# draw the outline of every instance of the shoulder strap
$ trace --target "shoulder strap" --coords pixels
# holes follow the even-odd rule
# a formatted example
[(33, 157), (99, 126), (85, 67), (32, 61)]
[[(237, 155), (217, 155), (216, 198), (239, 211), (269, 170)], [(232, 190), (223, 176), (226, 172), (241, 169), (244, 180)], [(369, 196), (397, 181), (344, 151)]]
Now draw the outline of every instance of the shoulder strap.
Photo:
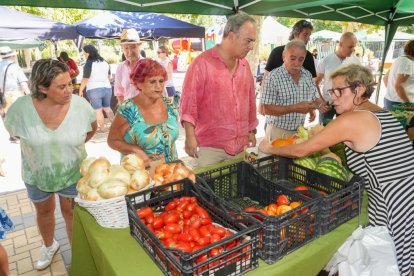
[(12, 63), (9, 63), (6, 68), (4, 75), (3, 86), (3, 88), (1, 92), (2, 93), (4, 94), (5, 92), (5, 88), (6, 80), (7, 72), (9, 68)]

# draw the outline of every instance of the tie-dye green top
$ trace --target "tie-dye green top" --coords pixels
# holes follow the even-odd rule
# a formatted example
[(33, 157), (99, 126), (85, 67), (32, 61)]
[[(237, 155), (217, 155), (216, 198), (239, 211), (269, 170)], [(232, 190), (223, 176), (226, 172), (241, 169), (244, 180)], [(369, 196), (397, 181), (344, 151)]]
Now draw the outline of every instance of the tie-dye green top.
[(5, 126), (12, 136), (16, 136), (20, 137), (20, 141), (22, 165), (22, 177), (24, 182), (31, 185), (34, 185), (41, 190), (47, 192), (56, 192), (66, 188), (75, 183), (80, 179), (80, 167), (81, 163), (87, 154), (85, 148), (85, 141), (87, 133), (92, 131), (91, 123), (96, 120), (96, 113), (85, 99), (73, 94), (68, 112), (58, 128), (54, 130), (47, 128), (39, 116), (33, 104), (31, 96), (27, 95), (19, 98), (9, 109), (5, 120)]
[(147, 124), (144, 119), (139, 109), (132, 99), (125, 100), (118, 109), (118, 113), (126, 119), (129, 124), (129, 127), (124, 136), (125, 141), (130, 144), (136, 144), (153, 160), (158, 160), (164, 157), (167, 163), (178, 159), (178, 156), (175, 143), (178, 137), (178, 124), (177, 120), (178, 116), (178, 112), (176, 107), (171, 100), (163, 96), (162, 98), (166, 104), (168, 116), (167, 121), (157, 124)]

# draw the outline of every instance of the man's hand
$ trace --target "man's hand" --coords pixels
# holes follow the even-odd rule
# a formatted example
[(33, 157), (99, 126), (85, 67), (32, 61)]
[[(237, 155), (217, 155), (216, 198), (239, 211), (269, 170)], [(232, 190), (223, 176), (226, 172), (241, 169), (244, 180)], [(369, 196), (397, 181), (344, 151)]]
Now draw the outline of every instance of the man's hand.
[(306, 114), (310, 112), (315, 109), (315, 107), (314, 102), (302, 102), (295, 104), (295, 112), (302, 113), (302, 114)]
[(271, 149), (272, 147), (270, 143), (266, 137), (261, 141), (261, 143), (259, 145), (259, 151), (263, 152), (261, 153), (271, 154)]
[(248, 136), (249, 143), (249, 147), (255, 147), (256, 145), (256, 138), (254, 133), (250, 132), (249, 133), (249, 138)]
[(310, 114), (309, 118), (309, 122), (313, 122), (315, 120), (316, 116), (316, 113), (313, 109), (310, 113), (309, 111), (309, 116)]
[(191, 136), (186, 136), (185, 143), (185, 151), (189, 156), (194, 158), (198, 158), (198, 143), (196, 137), (193, 135), (189, 135)]

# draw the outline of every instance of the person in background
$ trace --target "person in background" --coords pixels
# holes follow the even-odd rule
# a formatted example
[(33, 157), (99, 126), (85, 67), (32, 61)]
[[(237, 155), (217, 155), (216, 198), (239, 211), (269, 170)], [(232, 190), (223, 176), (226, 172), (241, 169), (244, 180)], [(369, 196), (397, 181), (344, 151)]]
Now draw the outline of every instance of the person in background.
[(86, 60), (83, 71), (83, 76), (79, 90), (79, 96), (83, 96), (83, 92), (86, 87), (86, 92), (90, 103), (96, 112), (98, 127), (98, 131), (102, 132), (105, 131), (105, 124), (103, 110), (111, 123), (115, 117), (111, 108), (112, 90), (110, 82), (110, 66), (99, 54), (96, 48), (92, 45), (86, 45), (83, 49), (84, 57)]
[(166, 87), (167, 95), (172, 99), (173, 99), (176, 93), (176, 92), (173, 81), (173, 66), (171, 61), (169, 58), (170, 51), (169, 50), (166, 46), (160, 46), (158, 50), (157, 49), (158, 60), (161, 64), (166, 69), (167, 73), (168, 79), (165, 86)]
[(118, 111), (112, 124), (109, 133), (107, 141), (109, 146), (113, 149), (119, 151), (122, 155), (133, 153), (137, 154), (148, 164), (150, 161), (163, 159), (167, 162), (171, 162), (178, 159), (175, 143), (178, 137), (178, 111), (172, 100), (163, 96), (166, 82), (168, 78), (166, 70), (161, 64), (154, 60), (150, 59), (142, 59), (137, 62), (130, 75), (131, 82), (140, 92), (137, 96), (126, 100), (118, 107)]
[(87, 155), (84, 144), (94, 135), (97, 127), (96, 120), (96, 114), (89, 104), (85, 99), (73, 94), (73, 86), (67, 65), (59, 61), (50, 59), (37, 60), (32, 69), (29, 85), (31, 94), (19, 98), (10, 108), (5, 119), (5, 125), (10, 134), (20, 139), (22, 166), (22, 178), (26, 186), (28, 195), (35, 207), (37, 224), (43, 241), (38, 260), (35, 266), (37, 270), (42, 270), (48, 267), (59, 248), (59, 243), (54, 239), (55, 227), (55, 194), (59, 194), (60, 209), (66, 225), (66, 231), (70, 242), (72, 238), (72, 228), (74, 199), (77, 195), (76, 184), (81, 177), (80, 170), (80, 165)]
[[(290, 33), (289, 39), (290, 41), (296, 39), (302, 40), (305, 44), (305, 45), (309, 42), (313, 29), (312, 23), (306, 20), (301, 20), (296, 22), (292, 28), (291, 35)], [(284, 50), (285, 45), (274, 48), (268, 58), (267, 64), (265, 69), (264, 78), (266, 78), (269, 73), (274, 69), (282, 66), (283, 62), (282, 54)], [(306, 51), (306, 57), (303, 64), (303, 67), (310, 72), (314, 79), (317, 75), (316, 73), (314, 59), (312, 55), (309, 51)]]
[(70, 75), (73, 84), (76, 84), (76, 79), (80, 72), (77, 65), (75, 61), (68, 56), (67, 52), (61, 52), (58, 59), (62, 62), (67, 64), (70, 70)]
[(30, 93), (27, 82), (28, 80), (22, 69), (16, 62), (16, 51), (7, 46), (5, 47), (0, 47), (0, 90), (4, 94), (6, 102), (3, 106), (0, 106), (0, 113), (3, 117), (7, 112), (8, 108), (20, 97)]
[[(359, 60), (355, 57), (351, 56), (355, 49), (357, 43), (357, 39), (355, 35), (351, 32), (347, 32), (342, 34), (336, 52), (329, 55), (319, 62), (317, 69), (317, 78), (315, 79), (315, 83), (317, 87), (319, 95), (324, 101), (328, 102), (330, 101), (330, 97), (327, 91), (332, 88), (332, 82), (330, 78), (331, 73), (332, 73), (341, 66), (353, 63), (360, 64)], [(319, 123), (324, 123), (325, 121), (333, 119), (336, 114), (334, 109), (332, 108), (324, 113), (320, 113), (319, 118)], [(323, 92), (321, 92), (319, 85), (323, 79)]]
[(261, 102), (263, 113), (266, 117), (266, 137), (270, 140), (285, 138), (294, 135), (299, 126), (304, 125), (306, 113), (310, 113), (310, 122), (316, 118), (315, 109), (319, 108), (324, 111), (326, 107), (323, 100), (319, 98), (316, 87), (312, 79), (310, 72), (302, 67), (307, 52), (305, 44), (300, 40), (293, 40), (286, 44), (282, 55), (283, 59), (283, 65), (271, 71), (264, 82), (263, 91)]
[[(13, 223), (8, 216), (4, 210), (0, 206), (0, 240), (4, 240), (6, 237), (6, 232), (13, 231), (15, 228)], [(0, 244), (0, 275), (3, 276), (8, 276), (10, 275), (8, 259), (7, 253), (4, 247)]]
[(315, 49), (313, 49), (312, 54), (314, 60), (315, 68), (317, 68), (319, 60), (318, 62), (318, 51), (315, 47)]
[(140, 47), (142, 43), (139, 36), (137, 31), (134, 29), (124, 29), (121, 34), (121, 44), (122, 52), (126, 60), (121, 63), (117, 68), (115, 78), (114, 90), (114, 94), (117, 98), (119, 107), (123, 101), (127, 99), (135, 97), (139, 92), (131, 83), (129, 77), (131, 72), (137, 61), (143, 58), (140, 54)]
[(337, 70), (331, 75), (332, 81), (332, 87), (329, 91), (335, 110), (340, 115), (319, 132), (303, 143), (288, 146), (272, 147), (265, 138), (258, 147), (264, 153), (295, 158), (305, 157), (342, 142), (344, 143), (348, 166), (352, 172), (364, 178), (368, 192), (368, 206), (369, 224), (373, 226), (386, 226), (396, 246), (397, 261), (401, 275), (408, 276), (414, 263), (414, 173), (414, 150), (405, 130), (397, 119), (389, 112), (374, 104), (369, 101), (376, 84), (370, 69), (356, 64), (350, 64)]
[(249, 64), (245, 58), (249, 51), (253, 50), (253, 45), (256, 39), (256, 23), (254, 19), (245, 13), (239, 13), (229, 18), (224, 29), (222, 42), (198, 56), (190, 65), (184, 80), (180, 106), (180, 117), (185, 130), (185, 151), (190, 156), (196, 158), (194, 167), (201, 167), (237, 157), (242, 157), (246, 146), (255, 146), (256, 142), (255, 134), (257, 125), (254, 80)]
[(384, 77), (384, 82), (386, 86), (387, 90), (384, 99), (384, 108), (390, 111), (392, 111), (393, 106), (406, 102), (414, 102), (414, 39), (405, 44), (404, 49), (404, 55), (397, 58), (393, 63), (390, 69)]

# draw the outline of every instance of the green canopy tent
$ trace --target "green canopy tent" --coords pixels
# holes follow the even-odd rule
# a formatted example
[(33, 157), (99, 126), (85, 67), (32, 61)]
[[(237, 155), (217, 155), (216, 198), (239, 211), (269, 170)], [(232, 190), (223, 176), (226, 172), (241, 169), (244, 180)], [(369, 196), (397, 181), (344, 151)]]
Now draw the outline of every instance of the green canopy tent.
[[(405, 25), (410, 25), (414, 23), (414, 0), (382, 0), (378, 1), (372, 0), (163, 0), (159, 1), (147, 0), (86, 0), (78, 1), (56, 0), (52, 1), (46, 0), (0, 0), (0, 5), (13, 5), (64, 8), (94, 9), (127, 11), (141, 11), (162, 13), (195, 14), (220, 15), (230, 15), (240, 10), (252, 15), (268, 15), (277, 16), (342, 21), (348, 21), (385, 26), (385, 42), (383, 56), (384, 59), (398, 26)], [(378, 101), (379, 85), (376, 96), (376, 101)]]

